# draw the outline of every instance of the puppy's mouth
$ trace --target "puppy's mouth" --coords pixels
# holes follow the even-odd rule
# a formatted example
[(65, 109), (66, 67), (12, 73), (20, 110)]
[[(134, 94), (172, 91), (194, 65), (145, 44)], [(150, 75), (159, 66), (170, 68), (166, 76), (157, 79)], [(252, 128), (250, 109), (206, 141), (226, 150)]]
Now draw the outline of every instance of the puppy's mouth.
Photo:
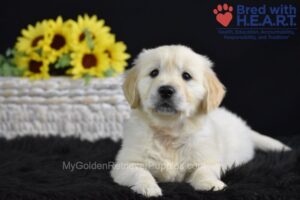
[(156, 102), (155, 109), (154, 107), (155, 112), (162, 114), (169, 115), (177, 114), (178, 111), (177, 110), (173, 103), (168, 101), (161, 101), (157, 103)]

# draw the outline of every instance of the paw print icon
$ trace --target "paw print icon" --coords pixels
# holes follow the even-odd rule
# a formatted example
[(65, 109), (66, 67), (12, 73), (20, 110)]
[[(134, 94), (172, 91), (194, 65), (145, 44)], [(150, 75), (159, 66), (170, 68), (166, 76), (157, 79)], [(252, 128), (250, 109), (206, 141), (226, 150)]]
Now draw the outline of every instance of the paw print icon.
[(215, 13), (216, 19), (222, 26), (227, 27), (229, 25), (233, 18), (233, 13), (232, 15), (233, 9), (233, 7), (228, 5), (229, 4), (225, 3), (222, 6), (221, 4), (217, 5), (217, 8), (213, 9), (213, 11), (214, 15)]

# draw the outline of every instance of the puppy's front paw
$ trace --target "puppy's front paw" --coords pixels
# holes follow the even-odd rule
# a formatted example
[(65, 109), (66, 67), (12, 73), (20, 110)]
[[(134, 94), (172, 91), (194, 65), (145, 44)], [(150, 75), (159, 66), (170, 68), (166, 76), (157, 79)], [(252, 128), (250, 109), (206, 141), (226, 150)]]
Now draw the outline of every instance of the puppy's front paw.
[(205, 191), (213, 189), (211, 190), (215, 191), (218, 191), (224, 189), (226, 186), (227, 185), (223, 182), (219, 180), (215, 179), (209, 179), (205, 180), (199, 181), (195, 184), (192, 184), (193, 187), (197, 190), (203, 190)]
[(156, 183), (152, 181), (146, 180), (141, 182), (131, 187), (132, 190), (147, 197), (155, 197), (162, 196), (162, 192), (160, 188)]

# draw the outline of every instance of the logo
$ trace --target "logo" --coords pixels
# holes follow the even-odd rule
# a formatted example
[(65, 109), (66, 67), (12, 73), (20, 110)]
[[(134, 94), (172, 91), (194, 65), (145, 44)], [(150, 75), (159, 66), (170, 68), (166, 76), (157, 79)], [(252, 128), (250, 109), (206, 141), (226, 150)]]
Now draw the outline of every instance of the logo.
[(233, 13), (233, 7), (228, 5), (227, 3), (223, 4), (224, 5), (219, 4), (216, 9), (213, 10), (213, 12), (216, 16), (216, 19), (222, 26), (227, 27), (229, 25), (233, 18), (232, 11)]
[(268, 4), (252, 5), (238, 4), (234, 5), (230, 5), (227, 3), (223, 4), (219, 4), (213, 9), (213, 14), (216, 20), (216, 28), (218, 33), (223, 36), (224, 39), (239, 40), (284, 40), (288, 39), (296, 34), (297, 26), (296, 19), (297, 9), (294, 4), (266, 5)]

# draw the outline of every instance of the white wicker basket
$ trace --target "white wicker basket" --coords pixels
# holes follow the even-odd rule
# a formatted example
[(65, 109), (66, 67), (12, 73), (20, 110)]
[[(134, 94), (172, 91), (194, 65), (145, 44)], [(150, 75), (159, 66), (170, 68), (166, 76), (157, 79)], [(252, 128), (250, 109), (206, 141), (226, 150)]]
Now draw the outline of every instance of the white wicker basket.
[(33, 135), (37, 135), (48, 136), (52, 135), (67, 136), (73, 136), (91, 141), (109, 137), (115, 140), (122, 138), (122, 129), (124, 120), (129, 117), (130, 109), (123, 95), (121, 87), (122, 78), (93, 79), (90, 83), (86, 85), (83, 80), (73, 80), (69, 78), (52, 78), (48, 80), (33, 81), (21, 78), (2, 78), (0, 80), (0, 137), (13, 138), (18, 136)]

